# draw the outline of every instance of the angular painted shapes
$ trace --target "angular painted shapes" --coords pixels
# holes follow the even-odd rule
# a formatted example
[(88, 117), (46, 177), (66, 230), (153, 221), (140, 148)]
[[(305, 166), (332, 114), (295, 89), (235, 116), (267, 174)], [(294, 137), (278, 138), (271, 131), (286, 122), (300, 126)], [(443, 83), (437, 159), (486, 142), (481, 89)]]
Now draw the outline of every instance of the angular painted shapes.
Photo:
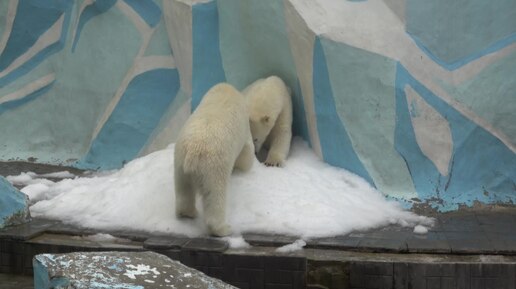
[(407, 32), (413, 37), (423, 51), (437, 63), (450, 70), (456, 69), (475, 59), (498, 50), (516, 41), (516, 18), (514, 14), (515, 8), (514, 0), (499, 0), (495, 4), (481, 0), (475, 0), (460, 2), (414, 0), (407, 0), (406, 13)]
[[(486, 66), (475, 75), (456, 86), (447, 86), (446, 89), (453, 98), (490, 124), (498, 131), (502, 132), (506, 136), (505, 143), (512, 143), (512, 150), (516, 152), (516, 113), (516, 77), (510, 77), (516, 75), (516, 44), (513, 51), (506, 56)], [(494, 134), (494, 129), (487, 129)]]
[(184, 91), (179, 90), (174, 100), (162, 117), (160, 122), (150, 137), (148, 142), (142, 150), (141, 149), (140, 155), (146, 155), (152, 152), (166, 148), (170, 144), (175, 142), (178, 136), (180, 131), (190, 115), (191, 115), (191, 98)]
[[(309, 141), (312, 148), (318, 156), (322, 158), (322, 155), (317, 127), (316, 115), (314, 105), (313, 74), (313, 52), (316, 35), (309, 27), (297, 10), (290, 1), (284, 1), (285, 24), (290, 48), (298, 79), (298, 89), (295, 94), (293, 101), (294, 120), (298, 128), (303, 129), (302, 121), (301, 113), (304, 113), (307, 133), (297, 132), (299, 136), (302, 135), (305, 140)], [(299, 120), (296, 120), (296, 115), (299, 115)]]
[(302, 137), (306, 141), (307, 141), (310, 147), (312, 147), (312, 143), (310, 137), (308, 125), (306, 117), (305, 107), (304, 100), (301, 87), (299, 79), (296, 86), (291, 93), (293, 109), (293, 116), (292, 131), (294, 136), (298, 136)]
[[(414, 184), (421, 199), (427, 201), (432, 205), (442, 211), (457, 209), (460, 204), (470, 206), (476, 201), (487, 203), (516, 203), (516, 196), (514, 192), (516, 181), (516, 155), (501, 141), (484, 129), (471, 121), (425, 87), (409, 74), (403, 66), (398, 65), (396, 84), (396, 98), (397, 116), (395, 136), (395, 148), (404, 158), (411, 173)], [(450, 127), (453, 146), (452, 156), (448, 176), (441, 175), (432, 161), (425, 156), (417, 141), (411, 119), (405, 88), (408, 84), (429, 105), (447, 120)]]
[(155, 27), (159, 23), (161, 16), (161, 10), (159, 6), (151, 0), (142, 1), (140, 0), (123, 0), (135, 10), (150, 27)]
[(55, 81), (55, 77), (53, 75), (49, 75), (38, 80), (28, 85), (19, 91), (3, 97), (0, 97), (0, 115), (7, 111), (13, 110), (32, 101), (45, 94), (50, 90), (53, 85)]
[(373, 180), (376, 187), (384, 193), (399, 198), (408, 198), (417, 197), (409, 172), (404, 161), (393, 148), (395, 124), (395, 88), (396, 62), (384, 56), (324, 38), (320, 38), (327, 62), (329, 80), (332, 88), (336, 111), (340, 122), (344, 124), (354, 150)]
[(243, 89), (256, 80), (271, 75), (278, 75), (292, 89), (297, 85), (297, 77), (294, 62), (289, 45), (285, 18), (284, 1), (223, 0), (217, 0), (219, 14), (220, 46), (224, 69), (228, 82), (232, 84), (239, 89)]
[(168, 37), (165, 22), (164, 20), (158, 23), (154, 30), (151, 38), (148, 45), (145, 50), (144, 56), (159, 55), (172, 55), (172, 50), (170, 45), (168, 41)]
[(56, 1), (46, 0), (41, 1), (37, 0), (27, 0), (25, 1), (19, 1), (13, 25), (7, 42), (5, 48), (0, 56), (0, 86), (3, 86), (28, 72), (52, 54), (62, 49), (64, 45), (72, 9), (74, 1), (60, 0)]
[(214, 85), (221, 82), (225, 82), (226, 78), (222, 65), (221, 55), (219, 47), (219, 20), (216, 0), (205, 3), (199, 3), (192, 6), (192, 40), (193, 44), (192, 85), (192, 112), (197, 107), (205, 93)]
[(88, 21), (97, 16), (107, 11), (116, 4), (116, 0), (104, 0), (102, 1), (95, 1), (85, 7), (80, 14), (73, 42), (72, 48), (72, 52), (74, 51), (78, 41), (80, 38), (81, 32), (84, 26)]
[(452, 156), (452, 150), (453, 144), (450, 127), (446, 119), (437, 112), (433, 107), (426, 103), (422, 97), (410, 86), (405, 86), (405, 92), (409, 107), (412, 124), (415, 134), (416, 140), (422, 152), (427, 158), (433, 162), (439, 172), (443, 176), (447, 176), (450, 163)]
[(317, 124), (322, 152), (324, 160), (330, 164), (346, 169), (360, 176), (374, 186), (374, 182), (355, 152), (347, 131), (344, 124), (339, 117), (335, 105), (334, 96), (328, 73), (327, 61), (323, 49), (320, 38), (318, 36), (315, 41), (313, 60), (313, 76), (314, 98), (315, 110), (317, 117)]
[(164, 18), (168, 35), (168, 39), (180, 74), (181, 88), (184, 92), (191, 96), (192, 92), (193, 49), (192, 22), (192, 8), (189, 3), (178, 0), (163, 1), (163, 8)]
[(136, 157), (147, 142), (150, 136), (160, 121), (162, 116), (174, 99), (179, 89), (179, 76), (176, 69), (156, 69), (145, 72), (134, 77), (108, 119), (93, 142), (87, 155), (76, 164), (77, 167), (91, 169), (112, 169), (119, 168), (126, 162)]
[(16, 13), (17, 6), (18, 4), (18, 0), (10, 0), (8, 1), (0, 1), (0, 55), (3, 53), (12, 29)]
[(12, 186), (4, 177), (0, 176), (0, 229), (10, 225), (15, 225), (27, 222), (30, 218), (29, 210), (28, 205), (29, 201), (27, 196)]

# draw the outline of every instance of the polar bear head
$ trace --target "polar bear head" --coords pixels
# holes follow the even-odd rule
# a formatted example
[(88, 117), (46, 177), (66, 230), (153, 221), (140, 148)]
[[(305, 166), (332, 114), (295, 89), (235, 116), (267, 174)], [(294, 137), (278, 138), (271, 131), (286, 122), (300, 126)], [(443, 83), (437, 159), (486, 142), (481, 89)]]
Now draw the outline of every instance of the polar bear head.
[(250, 120), (250, 128), (256, 153), (259, 152), (267, 137), (270, 133), (275, 123), (275, 119), (274, 119), (269, 115), (251, 115)]

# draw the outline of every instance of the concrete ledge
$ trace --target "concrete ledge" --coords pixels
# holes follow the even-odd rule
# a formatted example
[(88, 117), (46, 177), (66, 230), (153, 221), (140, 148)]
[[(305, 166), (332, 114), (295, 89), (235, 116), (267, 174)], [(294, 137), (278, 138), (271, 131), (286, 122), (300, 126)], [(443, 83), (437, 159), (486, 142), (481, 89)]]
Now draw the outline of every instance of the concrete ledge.
[(3, 176), (0, 176), (0, 229), (1, 229), (7, 226), (21, 224), (26, 222), (30, 219), (30, 215), (28, 206), (29, 202), (28, 197), (10, 184)]
[(36, 289), (43, 289), (60, 287), (85, 288), (163, 288), (197, 288), (201, 289), (214, 288), (225, 288), (230, 289), (235, 287), (208, 276), (203, 273), (154, 252), (79, 252), (66, 254), (45, 254), (34, 256), (34, 283)]

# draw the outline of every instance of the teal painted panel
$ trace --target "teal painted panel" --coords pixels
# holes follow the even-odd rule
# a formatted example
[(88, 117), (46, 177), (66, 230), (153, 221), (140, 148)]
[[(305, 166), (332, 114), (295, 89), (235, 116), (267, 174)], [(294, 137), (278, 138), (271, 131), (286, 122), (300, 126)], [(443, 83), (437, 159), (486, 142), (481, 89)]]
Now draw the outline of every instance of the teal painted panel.
[(490, 52), (495, 51), (516, 41), (516, 2), (512, 0), (500, 0), (495, 2), (482, 0), (459, 0), (455, 1), (437, 0), (432, 1), (420, 0), (407, 0), (406, 14), (407, 24), (407, 30), (436, 62), (451, 70), (461, 66), (470, 61)]
[(221, 56), (219, 48), (219, 35), (218, 31), (219, 23), (219, 19), (216, 2), (211, 0), (211, 2), (195, 4), (192, 8), (192, 40), (193, 44), (192, 85), (192, 112), (197, 107), (205, 93), (213, 86), (226, 80), (221, 60)]
[[(64, 48), (60, 53), (50, 56), (36, 68), (37, 73), (45, 76), (46, 72), (55, 74), (56, 81), (48, 92), (27, 104), (16, 109), (16, 111), (7, 111), (0, 115), (0, 135), (7, 136), (2, 142), (3, 147), (0, 151), (0, 159), (26, 159), (33, 157), (43, 163), (63, 163), (70, 164), (81, 158), (88, 150), (93, 132), (99, 119), (121, 84), (142, 44), (140, 35), (130, 19), (117, 9), (111, 9), (91, 19), (82, 29), (80, 43), (72, 53), (73, 38), (68, 37)], [(37, 121), (27, 123), (27, 119), (34, 119), (37, 115)], [(25, 80), (16, 86), (26, 85)], [(27, 76), (22, 79), (33, 80)]]
[(140, 1), (142, 0), (124, 0), (127, 4), (131, 6), (138, 15), (151, 27), (155, 27), (160, 20), (161, 16), (161, 8), (152, 0)]
[(333, 89), (331, 85), (327, 63), (327, 59), (323, 50), (320, 38), (316, 37), (314, 44), (313, 65), (313, 78), (314, 100), (315, 112), (317, 116), (317, 126), (323, 158), (327, 162), (332, 165), (344, 168), (358, 175), (368, 181), (371, 185), (375, 185), (372, 179), (354, 150), (345, 125), (340, 119), (337, 113)]
[[(471, 206), (477, 201), (484, 203), (516, 203), (515, 185), (516, 181), (516, 155), (494, 136), (467, 118), (434, 94), (415, 79), (402, 65), (398, 63), (396, 83), (396, 100), (397, 116), (395, 136), (395, 147), (406, 161), (421, 200), (427, 201), (434, 207), (442, 211), (456, 210), (459, 205)], [(412, 87), (420, 96), (449, 122), (453, 141), (453, 153), (448, 176), (442, 176), (431, 162), (422, 152), (417, 143), (404, 90), (406, 85)]]
[(294, 112), (293, 131), (295, 135), (302, 136), (305, 140), (309, 141), (308, 131), (303, 100), (295, 66), (287, 34), (284, 13), (283, 1), (269, 0), (254, 1), (250, 0), (218, 0), (220, 44), (220, 52), (222, 56), (222, 62), (227, 81), (242, 90), (257, 79), (275, 75), (280, 76), (290, 88), (293, 93), (292, 97)]
[(253, 1), (249, 0), (217, 0), (220, 23), (220, 33), (221, 51), (224, 68), (228, 82), (241, 89), (258, 79), (272, 75), (276, 75), (282, 78), (293, 91), (297, 83), (297, 77), (286, 30), (283, 2), (274, 0)]
[(162, 19), (157, 25), (156, 29), (153, 34), (150, 41), (148, 46), (145, 51), (145, 56), (158, 55), (172, 55), (172, 51), (169, 42), (164, 20)]
[(51, 88), (54, 83), (55, 82), (51, 82), (51, 83), (25, 96), (21, 98), (14, 100), (2, 102), (0, 104), (0, 115), (1, 115), (5, 112), (17, 109), (17, 108), (27, 104), (48, 92)]
[(79, 17), (79, 21), (77, 25), (74, 42), (73, 41), (72, 51), (74, 51), (77, 44), (80, 38), (81, 32), (84, 26), (88, 21), (97, 16), (108, 11), (112, 7), (116, 4), (116, 0), (106, 0), (102, 1), (96, 1), (86, 6)]
[(6, 23), (8, 10), (9, 4), (10, 1), (0, 1), (0, 38), (3, 37), (4, 33), (9, 33), (9, 31), (6, 31)]
[(62, 16), (64, 17), (63, 24), (59, 39), (55, 43), (50, 43), (34, 55), (27, 59), (22, 64), (0, 79), (0, 87), (8, 84), (20, 77), (29, 72), (50, 56), (59, 51), (64, 47), (66, 40), (73, 6), (74, 2), (63, 0), (44, 0), (40, 1), (30, 0), (19, 2), (17, 8), (13, 26), (6, 45), (0, 56), (0, 70), (4, 70), (16, 59), (17, 59), (31, 48), (42, 34), (44, 33)]
[(468, 108), (476, 114), (484, 119), (494, 127), (501, 131), (508, 136), (512, 143), (516, 143), (516, 77), (511, 77), (516, 75), (516, 52), (515, 52), (501, 59), (485, 68), (471, 79), (467, 80), (457, 87), (449, 86), (443, 84), (449, 93), (460, 103)]
[(335, 101), (336, 110), (340, 118), (334, 121), (340, 121), (344, 123), (354, 149), (379, 189), (386, 193), (394, 196), (415, 195), (415, 190), (410, 174), (402, 157), (394, 150), (395, 108), (395, 88), (396, 62), (392, 59), (341, 43), (321, 37), (321, 43), (327, 60), (329, 75)]
[(176, 69), (155, 69), (136, 76), (129, 84), (125, 92), (100, 132), (93, 142), (87, 155), (74, 166), (85, 169), (114, 169), (119, 168), (129, 161), (136, 157), (147, 142), (150, 136), (159, 123), (161, 118), (174, 99), (179, 89), (179, 76)]

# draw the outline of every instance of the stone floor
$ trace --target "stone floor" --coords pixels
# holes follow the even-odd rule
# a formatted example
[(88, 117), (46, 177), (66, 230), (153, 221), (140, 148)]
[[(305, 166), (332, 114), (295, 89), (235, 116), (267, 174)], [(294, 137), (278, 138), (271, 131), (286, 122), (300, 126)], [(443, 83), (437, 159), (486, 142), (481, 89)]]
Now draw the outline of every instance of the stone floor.
[(0, 289), (30, 289), (34, 288), (33, 284), (33, 280), (32, 276), (17, 275), (9, 274), (1, 274), (0, 272)]
[[(435, 226), (429, 229), (428, 234), (416, 234), (412, 232), (412, 228), (405, 228), (397, 226), (391, 226), (363, 232), (354, 232), (348, 235), (308, 240), (307, 247), (368, 252), (432, 253), (475, 254), (499, 254), (516, 255), (516, 206), (494, 208), (493, 209), (473, 210), (432, 215), (436, 218)], [(48, 220), (37, 220), (34, 224), (16, 229), (0, 232), (0, 238), (5, 238), (11, 235), (25, 238), (32, 237), (45, 232), (64, 234), (86, 235), (99, 232), (82, 228), (75, 228), (61, 223)], [(73, 168), (25, 162), (0, 162), (0, 176), (14, 175), (29, 171), (41, 174), (66, 170), (77, 175), (81, 175), (85, 172)], [(177, 236), (154, 236), (141, 232), (104, 232), (123, 237), (145, 240), (148, 247), (153, 245), (179, 247), (190, 242), (185, 237)], [(280, 236), (248, 233), (243, 236), (251, 245), (268, 246), (280, 246), (291, 243), (296, 240), (297, 236)], [(200, 238), (205, 244), (221, 241), (211, 238)]]
[[(120, 238), (113, 241), (97, 241), (88, 237), (101, 231), (74, 227), (53, 220), (35, 219), (30, 223), (0, 231), (0, 273), (17, 274), (32, 274), (32, 255), (43, 252), (58, 253), (81, 251), (94, 251), (125, 250), (132, 251), (151, 250), (168, 256), (241, 288), (431, 288), (491, 288), (488, 284), (495, 284), (494, 288), (516, 288), (516, 206), (478, 210), (470, 210), (434, 215), (436, 219), (435, 225), (425, 234), (415, 234), (412, 228), (390, 226), (364, 232), (354, 232), (348, 235), (308, 240), (303, 253), (277, 254), (273, 248), (294, 242), (299, 237), (245, 233), (244, 239), (254, 247), (235, 253), (224, 240), (209, 237), (199, 238), (187, 238), (183, 236), (153, 235), (142, 232), (112, 231), (104, 232)], [(25, 171), (44, 173), (62, 171), (64, 167), (42, 166), (24, 163), (0, 163), (0, 175), (13, 175)], [(27, 288), (27, 278), (3, 274), (0, 279), (0, 288)], [(327, 287), (310, 287), (310, 283), (323, 284)], [(462, 257), (477, 256), (472, 259), (463, 260)], [(392, 287), (401, 280), (406, 283)], [(76, 174), (82, 173), (65, 168)], [(318, 256), (328, 257), (321, 261)], [(423, 278), (426, 285), (419, 284)], [(456, 284), (470, 284), (463, 287)], [(372, 285), (366, 282), (377, 282)], [(326, 277), (320, 280), (320, 275)]]

